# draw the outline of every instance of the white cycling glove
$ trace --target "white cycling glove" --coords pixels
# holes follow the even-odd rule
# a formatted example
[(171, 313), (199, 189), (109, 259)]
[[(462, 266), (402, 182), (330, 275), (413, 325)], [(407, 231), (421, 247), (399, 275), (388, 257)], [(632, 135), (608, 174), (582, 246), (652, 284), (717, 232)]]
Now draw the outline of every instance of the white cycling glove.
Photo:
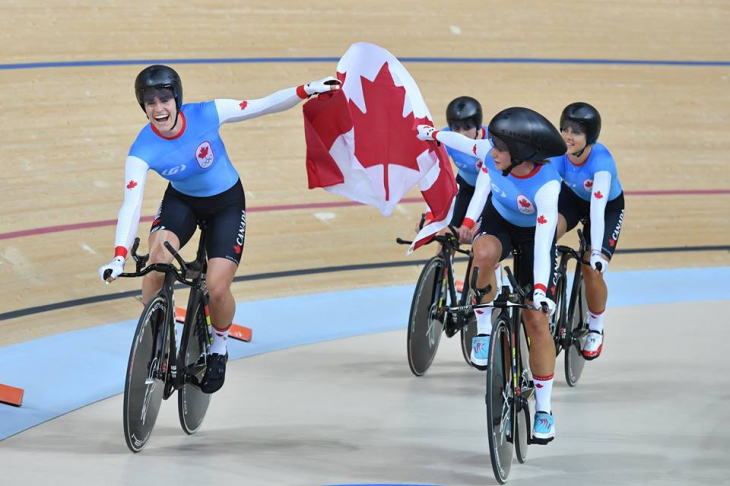
[[(602, 253), (598, 250), (592, 250), (590, 258), (590, 264), (593, 269), (597, 270), (601, 273), (605, 273), (607, 269), (608, 265), (608, 261), (607, 261), (602, 257)], [(600, 263), (600, 270), (597, 264)]]
[(539, 309), (542, 309), (542, 304), (546, 304), (548, 308), (548, 315), (552, 315), (555, 310), (555, 302), (548, 298), (546, 296), (545, 292), (541, 290), (535, 290), (533, 293), (533, 298), (534, 306)]
[[(99, 268), (99, 272), (101, 280), (107, 284), (116, 279), (124, 270), (125, 258), (121, 256), (116, 256), (110, 263)], [(111, 271), (109, 277), (105, 281), (104, 275), (107, 270)]]
[(417, 136), (419, 140), (426, 141), (436, 141), (434, 136), (437, 131), (434, 127), (427, 125), (423, 124), (417, 126), (418, 135)]
[(340, 88), (341, 84), (339, 80), (332, 76), (327, 77), (319, 80), (313, 81), (304, 85), (304, 90), (308, 96), (315, 94), (336, 90)]

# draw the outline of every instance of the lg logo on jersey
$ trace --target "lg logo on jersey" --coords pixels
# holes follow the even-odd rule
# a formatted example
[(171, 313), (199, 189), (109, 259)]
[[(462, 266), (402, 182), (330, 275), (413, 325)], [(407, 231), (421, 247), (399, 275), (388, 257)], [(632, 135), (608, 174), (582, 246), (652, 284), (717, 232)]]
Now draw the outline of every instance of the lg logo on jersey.
[(187, 165), (183, 164), (169, 169), (167, 169), (161, 172), (161, 175), (166, 176), (171, 176), (176, 174), (176, 173), (184, 171)]

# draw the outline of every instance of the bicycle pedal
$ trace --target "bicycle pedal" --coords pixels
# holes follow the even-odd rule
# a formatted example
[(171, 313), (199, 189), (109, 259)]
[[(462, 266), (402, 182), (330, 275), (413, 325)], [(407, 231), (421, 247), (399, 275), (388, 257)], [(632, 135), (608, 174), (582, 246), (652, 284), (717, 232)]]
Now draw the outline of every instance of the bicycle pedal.
[(573, 336), (574, 339), (581, 339), (587, 335), (589, 331), (588, 329), (581, 329), (579, 330), (574, 332), (572, 336)]

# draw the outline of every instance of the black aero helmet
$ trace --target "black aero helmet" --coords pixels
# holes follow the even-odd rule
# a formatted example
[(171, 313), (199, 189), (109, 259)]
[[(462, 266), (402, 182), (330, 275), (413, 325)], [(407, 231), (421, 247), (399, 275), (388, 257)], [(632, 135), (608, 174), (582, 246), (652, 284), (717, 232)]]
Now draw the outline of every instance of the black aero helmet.
[(459, 128), (463, 129), (478, 128), (482, 127), (483, 116), (481, 104), (475, 99), (467, 96), (460, 96), (449, 103), (446, 110), (446, 118), (448, 126), (452, 129)]
[(180, 78), (176, 71), (167, 66), (161, 65), (152, 65), (142, 70), (138, 75), (135, 81), (135, 92), (137, 100), (144, 112), (144, 91), (150, 89), (168, 89), (172, 91), (176, 104), (178, 113), (180, 111), (183, 101), (183, 92)]
[(596, 143), (599, 137), (601, 129), (601, 117), (598, 111), (590, 104), (582, 102), (576, 102), (567, 106), (562, 112), (560, 120), (560, 126), (561, 130), (566, 126), (566, 122), (572, 122), (581, 127), (586, 136), (586, 144), (591, 145)]
[(553, 124), (540, 114), (533, 110), (521, 107), (512, 107), (504, 110), (495, 115), (488, 125), (489, 137), (495, 147), (499, 150), (508, 150), (512, 160), (511, 168), (502, 172), (505, 176), (516, 166), (525, 161), (540, 162), (549, 158), (565, 154), (568, 149), (560, 133)]

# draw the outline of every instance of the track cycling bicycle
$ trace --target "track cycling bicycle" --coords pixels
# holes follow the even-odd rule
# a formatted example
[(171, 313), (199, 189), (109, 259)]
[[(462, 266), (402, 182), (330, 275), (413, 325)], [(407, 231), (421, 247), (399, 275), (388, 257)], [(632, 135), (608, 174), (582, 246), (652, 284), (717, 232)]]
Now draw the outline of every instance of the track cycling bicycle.
[[(187, 263), (168, 242), (163, 243), (179, 265), (157, 263), (146, 266), (149, 255), (140, 256), (136, 253), (140, 240), (136, 237), (131, 253), (136, 265), (136, 271), (132, 273), (122, 273), (120, 277), (141, 277), (153, 271), (164, 273), (164, 281), (161, 291), (146, 304), (138, 322), (131, 347), (125, 381), (123, 405), (123, 418), (124, 434), (127, 445), (132, 452), (140, 452), (148, 441), (155, 424), (162, 400), (169, 398), (178, 390), (178, 413), (181, 427), (188, 434), (193, 434), (200, 428), (211, 399), (211, 395), (203, 393), (199, 387), (206, 370), (211, 340), (210, 319), (208, 304), (208, 295), (205, 283), (207, 264), (205, 248), (205, 221), (197, 221), (201, 234), (196, 259)], [(179, 347), (177, 341), (175, 323), (174, 285), (176, 281), (190, 287), (185, 321), (182, 328)]]

